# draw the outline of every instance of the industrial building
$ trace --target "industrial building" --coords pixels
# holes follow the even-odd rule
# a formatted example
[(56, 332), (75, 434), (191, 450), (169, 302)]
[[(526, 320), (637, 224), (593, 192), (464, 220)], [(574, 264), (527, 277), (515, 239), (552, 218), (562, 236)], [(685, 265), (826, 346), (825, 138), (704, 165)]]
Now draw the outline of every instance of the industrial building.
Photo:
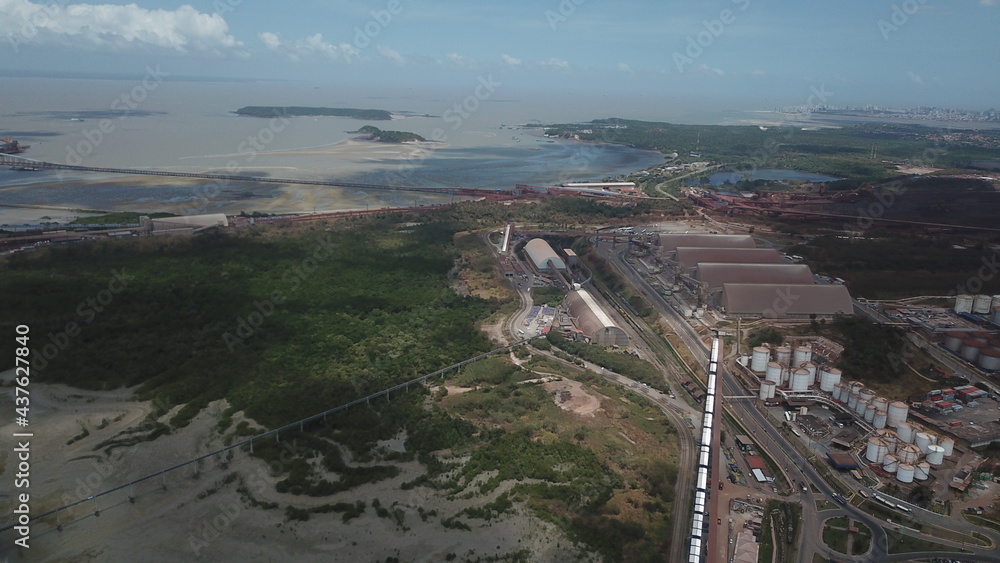
[(777, 250), (771, 249), (745, 248), (720, 248), (686, 247), (677, 247), (674, 260), (680, 269), (693, 269), (700, 263), (756, 264), (782, 264), (782, 256)]
[(709, 292), (717, 292), (722, 290), (725, 283), (758, 283), (781, 284), (810, 284), (814, 282), (812, 273), (808, 266), (800, 264), (739, 264), (708, 262), (700, 262), (694, 275), (695, 279), (703, 283)]
[(838, 314), (849, 315), (853, 313), (853, 304), (847, 288), (842, 285), (814, 285), (735, 283), (724, 283), (720, 306), (728, 316), (761, 316), (765, 318), (792, 318), (831, 317)]
[(191, 235), (209, 228), (228, 226), (228, 218), (222, 213), (216, 214), (180, 216), (151, 219), (147, 216), (140, 216), (140, 225), (146, 234), (159, 235), (172, 234)]
[(579, 289), (568, 293), (565, 299), (565, 303), (575, 321), (577, 326), (589, 340), (591, 344), (606, 346), (628, 346), (628, 338), (626, 334), (621, 328), (617, 327), (610, 317), (601, 308), (590, 293), (584, 289)]
[(664, 252), (673, 252), (679, 247), (712, 248), (755, 248), (756, 244), (750, 235), (726, 235), (698, 233), (700, 234), (660, 234), (660, 242)]
[[(563, 260), (546, 241), (540, 238), (535, 238), (526, 243), (524, 250), (535, 267), (538, 272), (548, 271), (553, 267), (559, 271), (566, 271), (566, 265)], [(553, 265), (550, 267), (549, 262)]]

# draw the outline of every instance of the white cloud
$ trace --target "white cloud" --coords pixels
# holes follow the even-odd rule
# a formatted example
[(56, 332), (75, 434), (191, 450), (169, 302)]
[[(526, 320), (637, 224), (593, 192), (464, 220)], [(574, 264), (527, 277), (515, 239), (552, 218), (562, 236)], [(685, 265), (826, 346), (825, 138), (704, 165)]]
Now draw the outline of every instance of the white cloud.
[(632, 73), (633, 71), (632, 70), (628, 64), (623, 62), (619, 62), (617, 65), (618, 70), (624, 72), (628, 73)]
[(539, 65), (543, 67), (560, 69), (562, 70), (569, 69), (570, 65), (567, 61), (563, 60), (554, 57), (544, 61), (539, 62)]
[(726, 73), (721, 69), (711, 67), (706, 64), (702, 64), (697, 67), (701, 70), (705, 72), (712, 73), (718, 76), (722, 76)]
[(405, 63), (405, 59), (396, 51), (388, 47), (380, 44), (377, 48), (379, 54), (395, 63), (400, 65)]
[(283, 53), (293, 60), (312, 57), (323, 57), (336, 60), (344, 59), (348, 61), (359, 55), (359, 51), (349, 43), (342, 43), (338, 45), (325, 41), (321, 33), (297, 39), (293, 42), (282, 40), (278, 34), (271, 32), (263, 32), (258, 34), (258, 39), (270, 50)]
[(457, 66), (465, 68), (476, 68), (479, 64), (476, 58), (452, 52), (446, 55), (446, 58)]
[(213, 52), (234, 50), (243, 44), (229, 34), (228, 25), (221, 15), (200, 12), (187, 4), (173, 10), (150, 10), (134, 4), (121, 5), (105, 4), (73, 4), (61, 5), (55, 2), (45, 4), (35, 3), (28, 0), (0, 0), (0, 35), (8, 37), (11, 41), (53, 43), (76, 47), (94, 47), (118, 50), (138, 46), (148, 46), (172, 49), (182, 52), (191, 50)]
[(997, 0), (980, 0), (980, 4), (984, 6), (993, 6), (997, 5)]
[(518, 66), (522, 64), (522, 60), (518, 58), (513, 57), (505, 53), (501, 55), (503, 62), (509, 65), (514, 66)]
[(915, 84), (924, 85), (923, 79), (916, 73), (912, 70), (907, 71), (906, 75), (909, 80)]

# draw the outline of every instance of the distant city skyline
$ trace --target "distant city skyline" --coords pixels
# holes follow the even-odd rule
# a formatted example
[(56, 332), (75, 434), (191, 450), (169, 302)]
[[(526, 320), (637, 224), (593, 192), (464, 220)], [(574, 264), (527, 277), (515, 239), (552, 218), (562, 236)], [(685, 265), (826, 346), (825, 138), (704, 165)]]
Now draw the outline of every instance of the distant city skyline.
[(998, 107), (1000, 36), (994, 30), (1000, 18), (1000, 0), (936, 1), (932, 0), (815, 2), (724, 0), (700, 3), (580, 0), (514, 1), (482, 4), (443, 0), (306, 1), (288, 4), (217, 0), (182, 3), (162, 0), (93, 4), (60, 1), (0, 0), (0, 76), (27, 73), (106, 73), (141, 76), (147, 67), (159, 67), (169, 76), (256, 80), (290, 80), (316, 84), (356, 85), (363, 90), (386, 88), (397, 98), (407, 90), (470, 89), (485, 77), (515, 93), (535, 92), (579, 96), (639, 95), (668, 104), (676, 100), (739, 101), (744, 107), (823, 106), (943, 107), (978, 111)]

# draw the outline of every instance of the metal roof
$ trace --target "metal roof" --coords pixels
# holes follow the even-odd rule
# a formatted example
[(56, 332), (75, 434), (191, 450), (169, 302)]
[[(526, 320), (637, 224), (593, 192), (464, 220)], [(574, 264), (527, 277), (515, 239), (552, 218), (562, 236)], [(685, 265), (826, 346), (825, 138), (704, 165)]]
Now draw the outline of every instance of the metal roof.
[(767, 318), (781, 318), (791, 316), (853, 314), (853, 304), (847, 288), (842, 285), (815, 285), (731, 283), (724, 283), (721, 304), (727, 314), (739, 315), (743, 314), (762, 315)]
[(772, 249), (744, 248), (722, 248), (682, 247), (676, 248), (676, 260), (683, 268), (690, 268), (695, 266), (699, 263), (759, 263), (782, 264), (781, 254), (776, 250)]
[(680, 247), (740, 248), (754, 248), (756, 245), (752, 237), (748, 235), (732, 235), (710, 234), (661, 234), (660, 239), (661, 245), (665, 251), (672, 251)]
[(555, 267), (559, 270), (565, 270), (566, 267), (564, 262), (546, 241), (540, 238), (531, 239), (523, 248), (538, 270), (548, 270), (547, 260), (552, 260)]
[(617, 326), (586, 289), (580, 289), (567, 293), (565, 300), (566, 304), (576, 321), (577, 326), (590, 338), (593, 343), (604, 345), (628, 345), (627, 335)]
[(740, 264), (709, 262), (701, 262), (697, 264), (696, 279), (706, 283), (709, 289), (721, 289), (724, 283), (769, 283), (792, 284), (814, 284), (813, 276), (808, 266), (801, 264)]

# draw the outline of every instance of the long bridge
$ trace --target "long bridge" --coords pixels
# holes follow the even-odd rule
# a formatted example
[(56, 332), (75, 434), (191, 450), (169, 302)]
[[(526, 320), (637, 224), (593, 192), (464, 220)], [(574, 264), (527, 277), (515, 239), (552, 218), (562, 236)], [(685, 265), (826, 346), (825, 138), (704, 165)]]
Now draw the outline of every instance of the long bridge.
[(53, 163), (4, 154), (0, 156), (0, 166), (8, 166), (23, 170), (44, 170), (48, 169), (119, 174), (191, 178), (232, 182), (251, 182), (355, 188), (369, 190), (401, 191), (475, 196), (498, 195), (513, 195), (513, 191), (508, 189), (467, 187), (429, 187), (348, 182), (336, 180), (316, 180), (289, 178), (282, 178), (229, 174), (218, 174), (109, 167), (96, 167)]

